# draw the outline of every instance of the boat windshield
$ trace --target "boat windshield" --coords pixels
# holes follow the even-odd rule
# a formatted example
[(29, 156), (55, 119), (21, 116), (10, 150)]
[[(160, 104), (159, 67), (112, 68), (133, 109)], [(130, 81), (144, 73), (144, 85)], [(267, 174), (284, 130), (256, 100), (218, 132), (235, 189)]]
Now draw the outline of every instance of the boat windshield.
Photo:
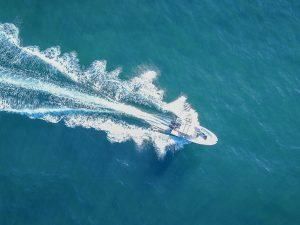
[(207, 139), (207, 135), (204, 133), (200, 131), (197, 131), (197, 136), (200, 137), (202, 137), (205, 141)]

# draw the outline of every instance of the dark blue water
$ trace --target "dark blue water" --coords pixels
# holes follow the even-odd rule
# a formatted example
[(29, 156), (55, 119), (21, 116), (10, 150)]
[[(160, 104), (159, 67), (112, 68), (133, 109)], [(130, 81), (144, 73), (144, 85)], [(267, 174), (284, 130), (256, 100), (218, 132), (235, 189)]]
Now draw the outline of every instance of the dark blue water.
[[(186, 145), (179, 151), (169, 151), (160, 160), (156, 149), (150, 142), (139, 149), (134, 142), (110, 143), (105, 132), (79, 126), (74, 128), (68, 127), (62, 122), (52, 123), (9, 112), (0, 111), (0, 224), (131, 224), (223, 224), (248, 224), (293, 225), (300, 224), (300, 100), (300, 26), (300, 5), (298, 1), (135, 1), (29, 1), (13, 0), (8, 2), (1, 0), (0, 5), (0, 23), (12, 23), (20, 29), (21, 46), (36, 45), (43, 49), (59, 45), (62, 52), (76, 51), (80, 60), (80, 65), (87, 68), (94, 60), (102, 59), (107, 60), (107, 70), (122, 67), (121, 79), (130, 79), (140, 74), (141, 70), (153, 69), (161, 74), (154, 83), (165, 92), (164, 101), (169, 102), (181, 95), (187, 96), (190, 103), (199, 114), (200, 122), (218, 135), (219, 141), (216, 146), (206, 147), (192, 144)], [(27, 61), (31, 72), (39, 74), (44, 67)], [(12, 62), (4, 62), (3, 49), (0, 48), (1, 65), (9, 69)], [(2, 97), (16, 92), (2, 91)], [(15, 94), (14, 99), (22, 99), (25, 95)]]

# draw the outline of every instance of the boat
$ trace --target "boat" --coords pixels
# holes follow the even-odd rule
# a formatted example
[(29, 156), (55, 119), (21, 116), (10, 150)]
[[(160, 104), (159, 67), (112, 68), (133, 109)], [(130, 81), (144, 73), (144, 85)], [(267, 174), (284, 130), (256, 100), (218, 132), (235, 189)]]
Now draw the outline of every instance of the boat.
[(201, 126), (196, 126), (196, 127), (192, 125), (191, 120), (187, 119), (186, 119), (184, 123), (180, 121), (181, 120), (177, 118), (176, 120), (173, 120), (169, 126), (168, 134), (169, 132), (169, 134), (177, 137), (182, 138), (190, 142), (202, 145), (215, 145), (218, 141), (218, 139), (216, 135), (212, 132), (206, 128)]

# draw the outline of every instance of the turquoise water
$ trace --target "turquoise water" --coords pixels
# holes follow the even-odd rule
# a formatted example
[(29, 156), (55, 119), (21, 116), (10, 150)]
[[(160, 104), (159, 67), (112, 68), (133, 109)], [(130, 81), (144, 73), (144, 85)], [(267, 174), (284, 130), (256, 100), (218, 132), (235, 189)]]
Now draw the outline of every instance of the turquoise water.
[[(14, 24), (20, 33), (21, 46), (38, 46), (43, 50), (52, 46), (60, 46), (61, 52), (76, 51), (82, 67), (87, 68), (96, 60), (107, 60), (107, 71), (121, 67), (120, 79), (130, 80), (146, 71), (153, 70), (160, 74), (154, 82), (157, 88), (165, 91), (163, 102), (170, 103), (183, 94), (199, 115), (201, 124), (215, 132), (220, 140), (216, 146), (206, 147), (191, 144), (185, 145), (177, 151), (171, 148), (160, 159), (156, 145), (150, 142), (138, 148), (135, 140), (114, 143), (102, 129), (87, 129), (83, 126), (69, 127), (62, 121), (56, 123), (32, 118), (41, 115), (0, 111), (0, 224), (211, 224), (299, 224), (300, 191), (300, 101), (300, 60), (300, 4), (296, 1), (129, 1), (46, 1), (0, 1), (0, 22)], [(2, 41), (0, 49), (0, 76), (18, 76), (22, 80), (27, 76), (42, 79), (52, 79), (66, 89), (70, 83), (57, 79), (53, 74), (61, 74), (37, 58), (20, 55), (17, 48)], [(16, 88), (0, 86), (1, 98), (7, 101), (13, 99), (14, 107), (36, 107), (51, 102), (53, 107), (78, 106), (72, 103), (41, 93), (29, 92)], [(160, 112), (152, 98), (145, 98), (142, 103), (150, 101), (148, 106), (132, 101), (140, 108)], [(101, 93), (104, 97), (112, 93), (108, 91)]]

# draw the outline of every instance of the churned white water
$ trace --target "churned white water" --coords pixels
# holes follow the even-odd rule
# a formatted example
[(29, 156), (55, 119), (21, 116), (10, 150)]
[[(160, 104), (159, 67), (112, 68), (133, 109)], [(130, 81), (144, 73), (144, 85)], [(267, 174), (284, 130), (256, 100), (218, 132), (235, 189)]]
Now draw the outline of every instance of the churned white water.
[[(187, 102), (186, 97), (182, 96), (170, 103), (164, 101), (164, 91), (159, 89), (154, 83), (158, 72), (148, 70), (144, 70), (140, 75), (128, 80), (119, 79), (120, 68), (113, 71), (106, 71), (106, 61), (94, 61), (89, 68), (83, 69), (75, 52), (61, 54), (60, 47), (52, 47), (43, 51), (35, 46), (23, 47), (20, 42), (18, 28), (12, 24), (0, 24), (0, 111), (22, 114), (34, 119), (41, 119), (53, 123), (62, 122), (69, 127), (79, 126), (104, 131), (111, 142), (123, 142), (132, 139), (140, 149), (147, 143), (152, 143), (160, 157), (163, 157), (168, 149), (180, 149), (186, 142), (157, 131), (167, 128), (170, 119), (169, 115), (173, 114), (181, 119), (190, 118), (195, 126), (199, 125), (198, 114)], [(132, 121), (140, 121), (137, 123)]]

